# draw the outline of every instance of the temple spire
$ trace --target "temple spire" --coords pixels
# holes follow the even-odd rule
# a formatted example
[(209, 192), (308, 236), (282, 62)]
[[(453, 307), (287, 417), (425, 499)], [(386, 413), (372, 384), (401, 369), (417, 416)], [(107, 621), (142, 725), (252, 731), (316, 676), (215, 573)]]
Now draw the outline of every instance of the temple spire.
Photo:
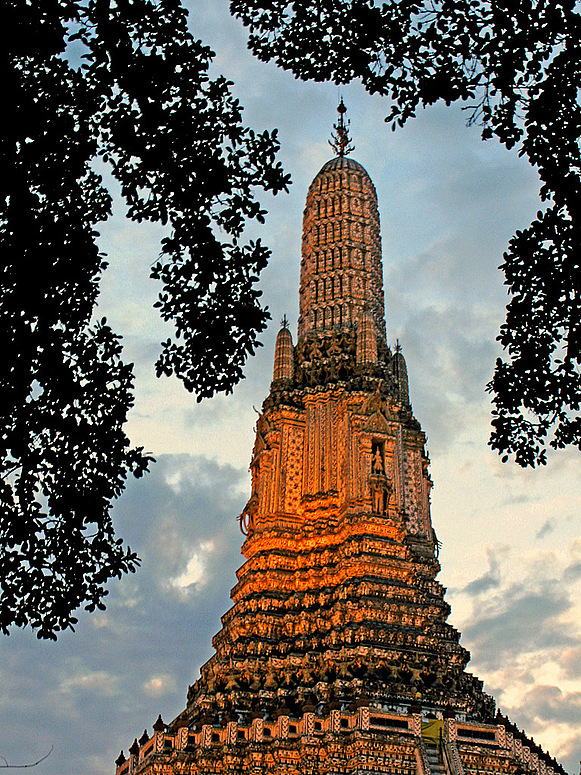
[[(350, 156), (337, 155), (323, 166), (309, 187), (303, 219), (303, 229), (298, 337), (300, 342), (312, 332), (353, 331), (363, 311), (368, 309), (375, 323), (376, 333), (385, 345), (385, 321), (380, 229), (376, 190), (366, 170)], [(342, 112), (337, 127), (346, 133), (337, 132), (337, 144), (343, 136), (343, 144), (336, 146), (337, 153), (345, 153), (350, 147)]]
[(355, 148), (349, 136), (349, 131), (350, 121), (345, 119), (345, 114), (347, 110), (342, 98), (337, 108), (339, 115), (339, 119), (337, 123), (332, 126), (335, 132), (331, 134), (331, 139), (328, 143), (339, 157), (344, 157), (354, 150)]

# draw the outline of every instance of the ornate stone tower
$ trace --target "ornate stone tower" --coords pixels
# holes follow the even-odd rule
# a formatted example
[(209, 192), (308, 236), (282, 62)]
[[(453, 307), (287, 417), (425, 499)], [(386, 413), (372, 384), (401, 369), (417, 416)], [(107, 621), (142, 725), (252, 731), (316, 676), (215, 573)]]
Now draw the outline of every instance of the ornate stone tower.
[(482, 691), (482, 683), (465, 670), (470, 655), (459, 644), (459, 634), (447, 621), (449, 608), (438, 580), (438, 543), (430, 519), (430, 480), (423, 433), (409, 403), (406, 365), (401, 351), (388, 348), (385, 328), (379, 219), (375, 188), (363, 166), (346, 156), (349, 146), (342, 102), (334, 146), (338, 156), (324, 165), (310, 186), (304, 211), (298, 340), (295, 346), (285, 320), (276, 342), (273, 381), (258, 421), (251, 466), (253, 492), (240, 518), (245, 560), (232, 593), (233, 604), (213, 641), (215, 652), (189, 690), (186, 709), (169, 726), (158, 720), (151, 736), (147, 733), (117, 760), (117, 775), (140, 773), (285, 773), (461, 775), (479, 772), (550, 775), (562, 771), (557, 763), (495, 711), (493, 700)]

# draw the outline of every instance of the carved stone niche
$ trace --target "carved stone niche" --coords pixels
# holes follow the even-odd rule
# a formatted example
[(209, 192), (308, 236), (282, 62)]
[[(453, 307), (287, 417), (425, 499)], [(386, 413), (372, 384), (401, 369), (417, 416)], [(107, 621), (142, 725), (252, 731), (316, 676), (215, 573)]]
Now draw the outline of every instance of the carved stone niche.
[(383, 441), (373, 440), (372, 443), (371, 466), (371, 471), (368, 477), (372, 508), (373, 513), (380, 515), (386, 515), (388, 510), (389, 504), (393, 489), (392, 481), (387, 477), (385, 469), (385, 449)]
[(372, 440), (372, 458), (371, 471), (372, 475), (385, 475), (385, 453), (384, 442), (379, 440)]

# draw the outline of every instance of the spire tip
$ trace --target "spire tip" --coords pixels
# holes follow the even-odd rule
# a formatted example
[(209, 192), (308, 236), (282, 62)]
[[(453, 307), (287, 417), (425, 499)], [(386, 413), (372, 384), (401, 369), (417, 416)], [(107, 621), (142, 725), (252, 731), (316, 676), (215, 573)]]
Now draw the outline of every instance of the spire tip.
[(333, 125), (334, 132), (331, 133), (331, 139), (328, 143), (339, 157), (344, 157), (355, 149), (350, 137), (349, 132), (350, 120), (345, 120), (345, 116), (347, 109), (341, 97), (337, 110), (339, 114), (339, 118), (337, 123)]

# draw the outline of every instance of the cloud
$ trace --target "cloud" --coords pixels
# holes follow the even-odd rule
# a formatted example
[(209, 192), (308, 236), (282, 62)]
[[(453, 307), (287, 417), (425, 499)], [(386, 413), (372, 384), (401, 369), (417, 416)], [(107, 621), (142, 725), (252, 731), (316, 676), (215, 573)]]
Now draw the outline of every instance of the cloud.
[[(570, 570), (578, 568), (579, 540), (573, 540), (558, 551), (532, 550), (517, 556), (506, 546), (486, 548), (489, 569), (454, 593), (471, 598), (471, 606), (460, 625), (464, 638), (477, 658), (479, 665), (486, 670), (494, 670), (499, 666), (513, 663), (517, 655), (550, 654), (550, 660), (559, 662), (566, 654), (570, 671), (574, 671), (579, 652), (577, 644), (581, 623), (578, 617), (578, 590), (574, 584), (580, 578)], [(574, 574), (573, 583), (567, 581)]]
[(554, 526), (550, 520), (546, 520), (536, 534), (536, 539), (541, 539), (548, 535), (554, 531)]
[[(494, 696), (503, 712), (561, 760), (565, 767), (571, 769), (577, 766), (581, 733), (581, 664), (579, 600), (579, 579), (566, 580), (579, 561), (579, 539), (574, 539), (553, 550), (532, 548), (519, 552), (502, 545), (487, 548), (488, 569), (461, 587), (453, 590), (453, 607), (463, 612), (462, 620), (454, 622), (462, 633), (462, 642), (473, 654), (470, 670), (484, 680), (486, 690)], [(554, 533), (562, 531), (560, 523), (555, 521)], [(531, 530), (531, 538), (539, 531)]]
[(577, 646), (575, 647), (567, 648), (562, 653), (559, 662), (563, 670), (566, 677), (570, 679), (581, 679), (581, 646)]
[(59, 685), (59, 691), (65, 695), (74, 695), (89, 694), (107, 698), (111, 698), (119, 694), (118, 679), (109, 672), (101, 670), (102, 671), (93, 671), (79, 672), (74, 675), (63, 678)]
[(578, 580), (581, 576), (581, 561), (578, 560), (573, 562), (565, 568), (564, 575), (564, 580), (568, 582), (572, 582)]
[(214, 552), (215, 546), (213, 541), (205, 541), (199, 545), (199, 549), (192, 554), (188, 561), (186, 568), (181, 574), (170, 581), (172, 586), (184, 592), (192, 592), (194, 587), (198, 587), (206, 583), (205, 573), (208, 559), (210, 555)]
[(481, 576), (467, 584), (462, 591), (472, 597), (478, 596), (492, 589), (498, 588), (501, 582), (500, 569), (500, 563), (492, 549), (488, 548), (487, 552), (489, 563), (489, 570)]
[(150, 697), (159, 697), (166, 694), (175, 692), (176, 686), (175, 677), (169, 674), (153, 675), (142, 684), (143, 690), (146, 695)]
[(431, 452), (440, 455), (456, 440), (462, 429), (478, 423), (484, 427), (486, 434), (490, 416), (488, 406), (483, 401), (486, 383), (491, 376), (496, 352), (494, 344), (495, 326), (490, 326), (487, 312), (474, 309), (447, 308), (439, 310), (431, 306), (418, 309), (397, 332), (403, 347), (410, 375), (410, 393), (420, 419), (427, 418), (426, 430), (429, 434)]
[(548, 750), (560, 760), (571, 773), (577, 770), (579, 758), (578, 752), (581, 733), (581, 691), (563, 691), (556, 685), (538, 684), (525, 693), (518, 705), (508, 709), (512, 718), (520, 727), (524, 727), (529, 735), (540, 741), (545, 750)]
[[(198, 456), (161, 456), (146, 478), (129, 481), (126, 492), (116, 505), (114, 516), (117, 530), (139, 554), (143, 562), (137, 573), (111, 583), (106, 612), (94, 616), (81, 611), (75, 633), (63, 633), (57, 643), (39, 642), (31, 632), (16, 631), (8, 638), (2, 638), (3, 665), (0, 669), (0, 724), (3, 730), (2, 753), (10, 761), (39, 758), (54, 744), (55, 750), (43, 765), (43, 775), (81, 772), (85, 775), (98, 775), (112, 771), (114, 758), (144, 729), (150, 727), (160, 711), (168, 721), (183, 709), (188, 685), (197, 677), (197, 668), (212, 654), (211, 639), (220, 626), (219, 616), (230, 606), (229, 591), (235, 582), (235, 568), (240, 565), (241, 536), (236, 519), (246, 498), (241, 489), (248, 473)], [(204, 595), (179, 595), (169, 581), (186, 573), (195, 554), (204, 568)], [(23, 751), (23, 740), (30, 740), (33, 729), (35, 738)]]
[(535, 686), (524, 695), (523, 705), (531, 719), (551, 719), (551, 723), (564, 723), (581, 726), (581, 691), (565, 692), (555, 685), (540, 685)]
[(566, 592), (547, 584), (534, 591), (517, 586), (502, 589), (501, 594), (483, 607), (475, 620), (464, 627), (463, 634), (474, 646), (470, 647), (479, 654), (479, 663), (488, 669), (494, 668), (501, 662), (510, 661), (525, 648), (528, 652), (546, 648), (570, 646), (575, 643), (575, 639), (567, 634), (559, 624), (559, 617), (570, 609), (571, 604)]

